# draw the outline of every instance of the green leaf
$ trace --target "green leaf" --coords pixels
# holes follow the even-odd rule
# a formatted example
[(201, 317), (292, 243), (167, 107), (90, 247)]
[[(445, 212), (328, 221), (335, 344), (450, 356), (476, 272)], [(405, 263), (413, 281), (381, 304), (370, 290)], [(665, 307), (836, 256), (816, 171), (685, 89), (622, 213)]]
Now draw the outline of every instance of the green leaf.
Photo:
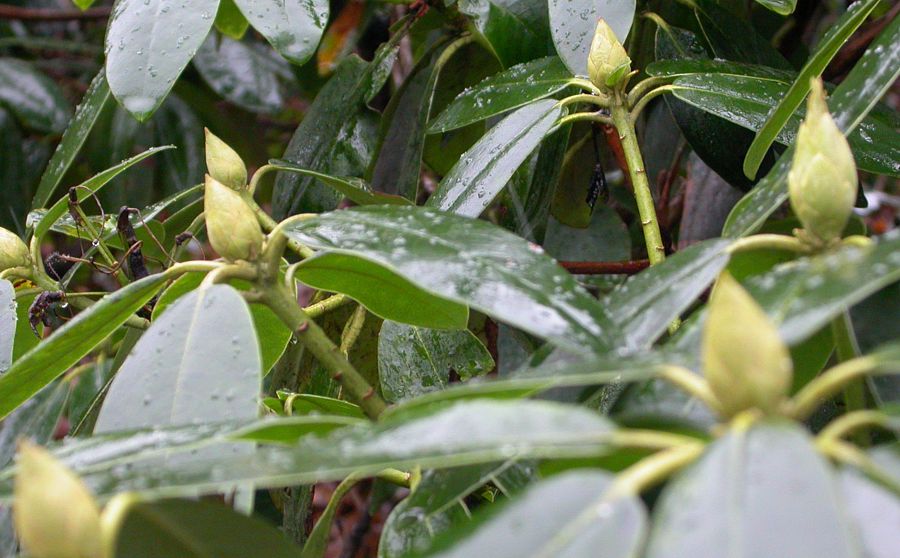
[(357, 205), (414, 205), (409, 199), (396, 195), (374, 190), (367, 182), (362, 179), (354, 177), (339, 177), (303, 168), (284, 160), (273, 159), (268, 162), (280, 171), (297, 174), (314, 178), (338, 192)]
[(488, 131), (486, 135), (464, 154), (460, 160), (442, 180), (436, 191), (427, 202), (428, 206), (470, 217), (478, 217), (500, 192), (522, 163), (541, 142), (565, 111), (555, 100), (543, 100), (521, 107)]
[[(816, 50), (809, 58), (790, 88), (780, 99), (778, 103), (769, 113), (764, 124), (759, 130), (745, 157), (743, 168), (745, 174), (751, 179), (755, 178), (764, 157), (781, 130), (788, 122), (794, 113), (799, 108), (809, 92), (810, 80), (815, 77), (819, 77), (841, 47), (867, 18), (874, 8), (879, 4), (879, 0), (866, 0), (852, 4), (839, 20), (830, 26), (829, 32), (819, 42)], [(791, 14), (796, 6), (796, 0), (756, 0), (767, 7), (783, 15)]]
[(95, 433), (204, 422), (217, 422), (227, 419), (251, 419), (256, 417), (261, 378), (261, 362), (256, 334), (247, 305), (238, 291), (228, 285), (214, 285), (189, 292), (169, 307), (140, 339), (112, 381), (96, 424)]
[(612, 321), (619, 326), (622, 335), (613, 341), (613, 346), (633, 351), (648, 349), (666, 329), (672, 321), (693, 304), (713, 282), (730, 260), (726, 250), (729, 242), (720, 240), (708, 240), (690, 247), (675, 254), (663, 262), (636, 275), (606, 297), (605, 305)]
[(167, 0), (119, 0), (110, 19), (106, 39), (106, 72), (111, 91), (124, 108), (140, 121), (146, 121), (159, 106), (207, 36), (213, 24), (218, 6), (218, 0), (193, 0), (189, 2), (171, 2)]
[(875, 246), (863, 248), (848, 247), (818, 256), (800, 259), (776, 266), (770, 273), (749, 277), (744, 284), (750, 293), (779, 327), (782, 339), (791, 345), (802, 341), (815, 333), (848, 308), (900, 279), (900, 234), (892, 233), (881, 238)]
[(605, 206), (595, 208), (588, 228), (577, 228), (564, 225), (554, 218), (550, 218), (543, 247), (554, 258), (561, 261), (625, 261), (631, 257), (631, 240), (625, 225), (613, 209)]
[(26, 127), (42, 133), (61, 134), (67, 127), (71, 113), (68, 103), (57, 84), (26, 61), (12, 58), (0, 58), (0, 103), (11, 112)]
[[(96, 175), (79, 185), (76, 190), (78, 200), (82, 201), (98, 192), (117, 176), (134, 165), (159, 152), (174, 148), (174, 146), (163, 146), (149, 149), (120, 163), (119, 164)], [(64, 196), (51, 206), (34, 227), (34, 236), (40, 239), (46, 234), (58, 219), (65, 215), (68, 210), (68, 197)]]
[(465, 304), (577, 354), (587, 354), (607, 351), (607, 339), (616, 333), (602, 305), (580, 288), (572, 277), (543, 253), (540, 248), (485, 222), (445, 213), (429, 208), (371, 206), (329, 213), (293, 223), (284, 229), (287, 236), (313, 248), (368, 262), (400, 275), (420, 288), (446, 299)]
[(463, 381), (488, 373), (494, 366), (493, 358), (478, 338), (467, 329), (446, 331), (423, 328), (386, 321), (382, 326), (378, 343), (378, 366), (382, 392), (388, 401), (396, 401), (442, 389), (448, 384), (451, 371), (456, 372)]
[(302, 282), (317, 289), (347, 294), (362, 304), (370, 311), (382, 318), (427, 327), (457, 329), (464, 328), (468, 321), (468, 310), (464, 303), (447, 298), (416, 283), (394, 269), (365, 254), (327, 252), (305, 260), (297, 267), (296, 278)]
[(298, 550), (279, 530), (262, 520), (240, 514), (220, 503), (185, 500), (168, 500), (148, 502), (130, 498), (113, 509), (108, 524), (113, 553), (109, 558), (205, 558), (213, 556), (220, 558), (245, 558), (249, 556), (264, 556), (268, 558), (297, 558)]
[(42, 176), (33, 199), (32, 208), (44, 207), (48, 204), (66, 172), (70, 167), (81, 149), (103, 110), (109, 105), (110, 91), (105, 75), (105, 71), (101, 69), (90, 85), (76, 111)]
[(17, 325), (17, 307), (15, 295), (15, 290), (12, 284), (6, 280), (0, 280), (0, 374), (9, 369), (12, 363)]
[[(262, 371), (265, 375), (272, 369), (285, 350), (292, 336), (292, 332), (267, 305), (252, 302), (249, 306), (255, 335), (257, 339), (262, 362)], [(163, 291), (153, 309), (153, 320), (158, 320), (171, 305), (199, 287), (206, 274), (200, 273), (186, 273)], [(233, 287), (242, 290), (250, 289), (251, 283), (236, 280), (231, 282)]]
[(279, 80), (279, 71), (274, 68), (271, 59), (251, 43), (238, 41), (227, 37), (210, 34), (193, 59), (193, 64), (206, 82), (215, 92), (240, 107), (255, 113), (272, 114), (281, 110), (284, 101)]
[(764, 65), (780, 69), (791, 70), (792, 66), (772, 45), (769, 39), (757, 32), (751, 21), (741, 18), (715, 0), (677, 0), (681, 3), (693, 8), (697, 26), (693, 28), (703, 40), (712, 58)]
[(157, 274), (132, 283), (105, 297), (61, 327), (51, 336), (19, 359), (0, 379), (0, 418), (4, 417), (85, 356), (153, 297), (168, 277), (163, 274)]
[[(16, 362), (25, 354), (33, 348), (40, 342), (41, 338), (32, 331), (29, 321), (29, 314), (30, 308), (37, 296), (37, 294), (18, 297), (16, 300), (16, 312), (17, 316), (13, 357), (12, 362)], [(43, 335), (43, 323), (38, 323), (36, 328), (39, 335)]]
[(797, 425), (781, 422), (762, 422), (745, 431), (732, 428), (727, 435), (712, 443), (700, 460), (679, 474), (664, 490), (657, 503), (645, 556), (651, 558), (710, 556), (760, 558), (769, 556), (858, 558), (860, 553), (838, 497), (830, 466), (818, 453), (808, 435)]
[[(769, 79), (720, 73), (716, 74), (692, 74), (678, 77), (673, 84), (675, 96), (697, 108), (716, 115), (749, 130), (761, 130), (765, 125), (767, 116), (775, 99), (783, 97), (788, 91), (788, 83)], [(897, 124), (900, 119), (889, 110), (871, 113), (870, 117), (861, 122), (859, 127), (847, 136), (860, 169), (869, 172), (900, 177), (900, 149), (891, 139), (896, 133)], [(784, 145), (792, 145), (802, 119), (805, 115), (805, 107), (786, 117), (784, 125), (777, 134), (777, 140)]]
[(290, 404), (291, 412), (292, 416), (315, 415), (313, 414), (343, 416), (360, 419), (366, 418), (364, 414), (357, 405), (338, 399), (316, 395), (306, 393), (302, 394), (279, 392), (279, 400), (284, 399), (286, 405)]
[(443, 470), (432, 470), (426, 471), (412, 493), (396, 506), (386, 520), (379, 541), (379, 558), (398, 558), (427, 549), (433, 539), (457, 524), (467, 522), (471, 517), (464, 499), (490, 481), (506, 492), (506, 483), (499, 479), (508, 472), (524, 468), (511, 461), (505, 461), (496, 464), (480, 465)]
[(550, 0), (548, 6), (553, 42), (557, 52), (572, 75), (586, 76), (588, 55), (598, 19), (603, 18), (612, 29), (619, 41), (624, 44), (631, 28), (636, 8), (636, 0)]
[(845, 468), (840, 473), (839, 482), (847, 514), (858, 535), (864, 556), (871, 558), (892, 558), (900, 553), (900, 539), (895, 536), (896, 526), (900, 520), (900, 501), (897, 496), (853, 469)]
[(431, 549), (414, 555), (447, 558), (455, 557), (488, 556), (499, 558), (515, 558), (552, 556), (560, 558), (576, 558), (595, 555), (612, 558), (630, 558), (640, 554), (646, 530), (647, 515), (643, 505), (637, 497), (604, 498), (602, 494), (610, 488), (613, 478), (609, 473), (584, 470), (561, 474), (534, 485), (502, 507), (495, 506), (475, 517), (473, 521), (455, 528), (442, 535)]
[(226, 36), (236, 40), (242, 39), (249, 27), (249, 23), (235, 3), (235, 0), (220, 0), (220, 3), (214, 24), (217, 30)]
[(329, 16), (329, 4), (327, 0), (233, 0), (253, 27), (283, 56), (295, 64), (303, 64), (314, 54), (320, 40)]
[(466, 126), (526, 105), (559, 92), (566, 88), (573, 77), (558, 57), (545, 57), (518, 65), (485, 79), (473, 87), (466, 89), (436, 118), (429, 124), (429, 133), (445, 132)]
[[(875, 106), (881, 97), (900, 75), (900, 18), (894, 18), (865, 52), (850, 73), (832, 95), (829, 104), (836, 122), (846, 135), (853, 131)], [(790, 169), (793, 150), (788, 148), (777, 164), (752, 192), (743, 198), (731, 212), (723, 230), (723, 236), (735, 238), (751, 234), (760, 228), (765, 220), (787, 200), (787, 175)]]
[[(444, 468), (491, 463), (508, 459), (594, 457), (606, 454), (613, 426), (607, 419), (588, 409), (542, 401), (495, 401), (473, 400), (375, 424), (371, 423), (339, 429), (322, 438), (307, 436), (287, 445), (257, 447), (253, 453), (192, 459), (191, 454), (204, 447), (234, 439), (216, 435), (213, 427), (201, 425), (166, 433), (158, 430), (108, 438), (96, 438), (63, 446), (57, 455), (78, 473), (100, 498), (124, 491), (137, 491), (148, 496), (214, 493), (236, 485), (253, 484), (259, 488), (294, 485), (341, 479), (352, 473), (372, 475), (385, 468)], [(12, 491), (11, 470), (6, 470), (0, 485), (0, 499), (8, 499)], [(296, 423), (301, 417), (261, 421), (264, 434), (280, 424)], [(257, 438), (246, 428), (240, 436), (249, 442)], [(170, 458), (162, 465), (158, 457), (162, 452)], [(130, 464), (124, 469), (120, 466), (124, 461)]]
[(458, 4), (460, 12), (468, 16), (474, 29), (484, 40), (504, 67), (508, 67), (549, 54), (550, 34), (546, 5), (543, 0), (460, 0)]

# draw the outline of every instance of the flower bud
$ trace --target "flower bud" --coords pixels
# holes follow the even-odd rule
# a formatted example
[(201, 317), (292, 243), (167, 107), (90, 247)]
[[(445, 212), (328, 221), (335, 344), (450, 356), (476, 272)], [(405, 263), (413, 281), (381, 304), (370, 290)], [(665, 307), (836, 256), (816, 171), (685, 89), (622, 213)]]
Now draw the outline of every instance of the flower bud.
[(839, 239), (852, 212), (857, 193), (858, 181), (857, 170), (849, 144), (829, 113), (825, 99), (825, 93), (821, 80), (813, 80), (806, 117), (797, 135), (792, 166), (788, 179), (791, 206), (809, 236), (822, 243), (826, 243)]
[(31, 261), (28, 248), (18, 235), (10, 231), (0, 227), (0, 271), (16, 267), (31, 267)]
[(239, 190), (247, 186), (248, 176), (245, 164), (236, 152), (222, 140), (206, 129), (206, 162), (209, 174), (218, 181), (232, 189)]
[(631, 71), (631, 61), (623, 46), (605, 20), (601, 18), (598, 22), (588, 57), (588, 73), (591, 81), (594, 85), (603, 90), (613, 88)]
[(724, 273), (712, 293), (703, 338), (703, 358), (704, 374), (711, 390), (721, 404), (723, 415), (729, 418), (745, 410), (756, 408), (768, 414), (775, 413), (792, 384), (792, 361), (787, 348), (780, 339), (777, 329), (754, 300), (730, 274)]
[(18, 470), (15, 483), (13, 509), (15, 526), (21, 544), (27, 555), (33, 558), (102, 558), (102, 547), (99, 509), (91, 494), (80, 479), (45, 450), (24, 440), (19, 446)]
[(254, 212), (238, 193), (230, 189), (207, 174), (205, 184), (205, 194), (204, 203), (206, 226), (209, 240), (214, 250), (227, 260), (231, 261), (242, 260), (253, 261), (260, 253), (264, 239), (262, 231)]

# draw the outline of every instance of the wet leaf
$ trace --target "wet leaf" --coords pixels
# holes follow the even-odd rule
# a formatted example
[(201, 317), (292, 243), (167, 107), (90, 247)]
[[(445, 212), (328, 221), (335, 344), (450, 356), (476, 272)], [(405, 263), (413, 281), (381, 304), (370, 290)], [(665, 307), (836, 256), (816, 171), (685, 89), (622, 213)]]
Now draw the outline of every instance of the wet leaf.
[(234, 0), (240, 10), (255, 29), (260, 32), (280, 54), (295, 64), (302, 64), (308, 60), (316, 50), (328, 19), (329, 7), (327, 0)]
[(26, 61), (11, 58), (0, 58), (0, 104), (13, 113), (22, 125), (38, 132), (54, 134), (63, 133), (69, 122), (71, 112), (67, 101), (57, 84)]
[(624, 44), (631, 28), (636, 6), (635, 0), (550, 0), (548, 4), (553, 42), (558, 54), (573, 75), (586, 76), (588, 55), (598, 19), (603, 18), (613, 31), (620, 42)]

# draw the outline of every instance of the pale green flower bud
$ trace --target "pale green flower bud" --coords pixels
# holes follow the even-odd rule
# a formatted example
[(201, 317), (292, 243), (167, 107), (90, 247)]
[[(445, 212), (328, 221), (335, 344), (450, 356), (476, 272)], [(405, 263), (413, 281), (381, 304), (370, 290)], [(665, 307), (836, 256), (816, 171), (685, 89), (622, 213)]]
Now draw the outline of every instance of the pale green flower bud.
[(88, 489), (78, 477), (45, 450), (28, 442), (22, 442), (19, 447), (18, 470), (15, 483), (13, 507), (14, 522), (21, 544), (27, 555), (33, 558), (102, 558), (102, 547), (99, 509)]
[(218, 181), (232, 189), (239, 190), (247, 186), (248, 176), (245, 164), (237, 153), (223, 141), (206, 129), (206, 162), (209, 174)]
[(857, 193), (858, 179), (856, 166), (849, 144), (829, 113), (821, 80), (814, 80), (809, 98), (806, 118), (801, 125), (797, 136), (792, 166), (788, 180), (791, 206), (808, 235), (824, 244), (839, 239), (852, 212)]
[(31, 267), (31, 260), (28, 248), (18, 235), (10, 231), (0, 227), (0, 271), (16, 267)]
[(721, 276), (712, 294), (703, 339), (703, 358), (704, 374), (711, 390), (721, 404), (724, 417), (731, 417), (745, 410), (756, 408), (768, 414), (775, 413), (788, 392), (792, 382), (792, 361), (787, 348), (781, 340), (777, 330), (760, 307), (735, 279), (726, 273)]
[(631, 61), (621, 42), (602, 17), (598, 22), (588, 57), (588, 72), (591, 82), (602, 90), (614, 88), (631, 70)]
[(264, 239), (262, 231), (254, 212), (241, 196), (207, 174), (205, 184), (205, 192), (204, 205), (206, 225), (209, 241), (215, 251), (228, 261), (244, 260), (254, 261), (260, 253)]

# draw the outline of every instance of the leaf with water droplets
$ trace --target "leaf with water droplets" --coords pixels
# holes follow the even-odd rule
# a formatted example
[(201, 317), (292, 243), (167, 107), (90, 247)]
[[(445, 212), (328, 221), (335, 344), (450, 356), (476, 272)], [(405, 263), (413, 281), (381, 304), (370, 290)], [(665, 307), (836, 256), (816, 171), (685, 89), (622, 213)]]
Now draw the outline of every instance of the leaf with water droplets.
[[(443, 212), (432, 208), (388, 206), (369, 206), (329, 213), (291, 223), (284, 228), (286, 236), (325, 253), (299, 265), (297, 277), (304, 281), (304, 267), (325, 256), (347, 262), (358, 261), (359, 270), (386, 270), (436, 297), (464, 304), (547, 340), (573, 353), (588, 354), (607, 351), (609, 338), (617, 332), (603, 306), (581, 288), (569, 274), (544, 253), (541, 248), (489, 223)], [(344, 280), (336, 273), (316, 286), (358, 296), (364, 288), (377, 292), (375, 287), (367, 287), (362, 274), (356, 281)], [(408, 305), (404, 298), (389, 301), (396, 309)]]
[(94, 432), (103, 433), (143, 428), (191, 424), (199, 422), (219, 422), (229, 419), (251, 419), (256, 417), (261, 381), (261, 360), (255, 331), (248, 306), (238, 291), (227, 285), (214, 285), (190, 292), (175, 302), (154, 322), (137, 343), (112, 381), (99, 414)]
[(443, 389), (449, 382), (451, 372), (455, 372), (463, 381), (485, 374), (493, 368), (494, 362), (490, 354), (478, 338), (468, 330), (437, 330), (406, 325), (390, 321), (385, 321), (379, 334), (378, 353), (379, 378), (385, 398), (392, 402)]
[(52, 80), (25, 61), (11, 58), (0, 58), (0, 104), (12, 112), (24, 126), (43, 133), (58, 134), (63, 132), (68, 124), (71, 112), (68, 103), (58, 85)]
[(493, 52), (505, 68), (540, 57), (549, 55), (550, 37), (549, 24), (545, 0), (458, 0), (459, 11), (469, 17), (475, 32), (481, 35), (483, 41)]
[(469, 149), (443, 179), (435, 192), (427, 202), (428, 206), (470, 217), (478, 217), (503, 189), (524, 160), (535, 150), (566, 110), (554, 100), (548, 99), (535, 102), (518, 109), (488, 131), (473, 147)]
[(192, 0), (188, 2), (174, 2), (167, 0), (120, 0), (115, 4), (110, 20), (105, 43), (107, 76), (112, 93), (128, 112), (141, 121), (146, 121), (163, 101), (212, 28), (218, 7), (218, 0)]
[(271, 45), (286, 58), (297, 65), (302, 64), (308, 60), (316, 50), (328, 19), (330, 3), (326, 0), (234, 0), (238, 7), (253, 27), (268, 40)]
[(113, 293), (109, 294), (58, 329), (52, 335), (16, 361), (10, 369), (0, 377), (0, 418), (4, 417), (81, 359), (123, 324), (152, 298), (168, 278), (163, 274), (156, 274), (132, 283)]
[(598, 20), (602, 17), (613, 31), (620, 42), (625, 43), (633, 22), (636, 5), (635, 0), (550, 0), (548, 5), (553, 42), (560, 57), (573, 75), (586, 76), (588, 55)]
[(473, 87), (466, 89), (436, 118), (429, 124), (429, 133), (445, 132), (469, 125), (520, 107), (562, 91), (573, 77), (558, 57), (546, 57), (515, 66), (485, 79)]
[(16, 332), (17, 316), (17, 307), (15, 297), (15, 290), (12, 284), (6, 280), (0, 280), (0, 374), (9, 369), (12, 362)]

